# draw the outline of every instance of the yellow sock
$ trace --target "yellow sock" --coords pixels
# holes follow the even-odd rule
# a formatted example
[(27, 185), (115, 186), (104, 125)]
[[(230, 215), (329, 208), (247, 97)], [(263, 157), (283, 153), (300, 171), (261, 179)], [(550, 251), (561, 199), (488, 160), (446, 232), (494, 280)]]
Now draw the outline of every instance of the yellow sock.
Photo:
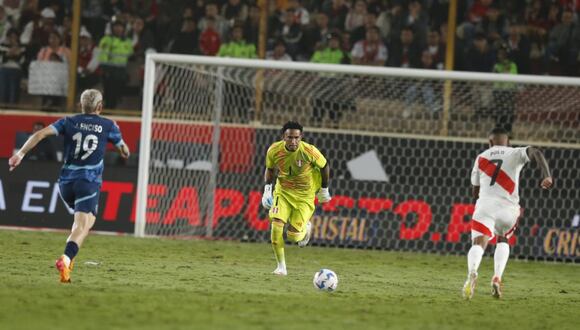
[(287, 237), (289, 241), (295, 242), (295, 243), (300, 241), (303, 240), (306, 234), (306, 230), (304, 230), (300, 232), (295, 232), (288, 230), (287, 233)]
[(272, 246), (276, 259), (278, 263), (278, 267), (283, 267), (285, 270), (284, 240), (283, 235), (284, 224), (276, 222), (272, 222), (271, 229), (271, 240)]

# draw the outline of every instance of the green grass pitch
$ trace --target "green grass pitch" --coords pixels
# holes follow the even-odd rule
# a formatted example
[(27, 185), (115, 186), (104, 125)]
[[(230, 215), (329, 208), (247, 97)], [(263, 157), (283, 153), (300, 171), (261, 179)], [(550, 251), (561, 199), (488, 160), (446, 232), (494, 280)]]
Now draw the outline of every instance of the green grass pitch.
[[(78, 255), (70, 286), (58, 283), (58, 275), (53, 265), (55, 259), (62, 251), (66, 234), (10, 231), (0, 231), (1, 282), (0, 287), (0, 329), (354, 329), (358, 330), (369, 329), (578, 329), (580, 318), (580, 269), (577, 265), (514, 261), (509, 261), (504, 279), (504, 299), (497, 301), (488, 294), (493, 264), (488, 252), (481, 266), (479, 286), (473, 301), (464, 301), (460, 294), (466, 271), (464, 257), (423, 254), (307, 247), (303, 249), (287, 245), (286, 252), (289, 274), (286, 278), (269, 274), (276, 266), (269, 244), (261, 244), (215, 241), (140, 239), (130, 237), (90, 236)], [(331, 294), (315, 291), (312, 282), (313, 274), (322, 266), (336, 271), (340, 279), (337, 292)], [(99, 265), (85, 264), (92, 260)]]

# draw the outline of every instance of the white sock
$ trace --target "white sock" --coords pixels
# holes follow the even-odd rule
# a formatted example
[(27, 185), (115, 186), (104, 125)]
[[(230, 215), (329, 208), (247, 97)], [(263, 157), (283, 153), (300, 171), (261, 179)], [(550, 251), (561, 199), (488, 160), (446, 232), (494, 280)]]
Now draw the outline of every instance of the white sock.
[(283, 262), (279, 262), (277, 267), (278, 269), (286, 271), (286, 266), (285, 261), (281, 261)]
[(467, 256), (468, 262), (468, 270), (469, 274), (473, 273), (477, 273), (484, 252), (483, 248), (479, 245), (473, 245), (470, 249)]
[(71, 260), (67, 255), (63, 255), (63, 257), (66, 267), (70, 267)]
[(501, 279), (509, 258), (510, 249), (508, 243), (502, 242), (501, 243), (497, 243), (494, 255), (494, 276), (498, 277)]

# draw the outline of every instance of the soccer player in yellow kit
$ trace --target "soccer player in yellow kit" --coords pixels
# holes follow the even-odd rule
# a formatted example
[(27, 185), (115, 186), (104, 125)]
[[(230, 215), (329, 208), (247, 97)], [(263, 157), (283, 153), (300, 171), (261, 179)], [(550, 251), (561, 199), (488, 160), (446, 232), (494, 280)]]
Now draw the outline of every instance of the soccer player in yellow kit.
[[(273, 272), (273, 274), (286, 276), (287, 272), (285, 261), (283, 230), (287, 223), (287, 239), (296, 243), (301, 247), (306, 246), (310, 239), (312, 228), (310, 221), (315, 209), (314, 199), (315, 194), (321, 204), (332, 200), (328, 189), (329, 179), (329, 167), (326, 159), (315, 146), (302, 141), (303, 134), (303, 128), (299, 123), (290, 121), (285, 124), (282, 129), (282, 140), (274, 143), (269, 147), (266, 157), (265, 186), (261, 204), (268, 210), (271, 221), (271, 242), (277, 262), (277, 267)], [(273, 192), (272, 188), (275, 172), (277, 172), (276, 186)]]

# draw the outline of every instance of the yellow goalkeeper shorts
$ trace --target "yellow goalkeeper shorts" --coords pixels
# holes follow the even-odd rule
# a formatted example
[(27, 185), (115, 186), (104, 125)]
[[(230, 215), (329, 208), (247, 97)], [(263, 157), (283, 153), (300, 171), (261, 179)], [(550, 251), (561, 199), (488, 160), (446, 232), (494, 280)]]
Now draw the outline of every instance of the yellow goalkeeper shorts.
[(270, 209), (269, 214), (270, 219), (278, 219), (285, 223), (288, 223), (298, 231), (301, 232), (305, 229), (306, 224), (310, 221), (315, 209), (314, 200), (310, 201), (301, 200), (287, 196), (287, 194), (275, 191), (273, 197), (273, 205)]

